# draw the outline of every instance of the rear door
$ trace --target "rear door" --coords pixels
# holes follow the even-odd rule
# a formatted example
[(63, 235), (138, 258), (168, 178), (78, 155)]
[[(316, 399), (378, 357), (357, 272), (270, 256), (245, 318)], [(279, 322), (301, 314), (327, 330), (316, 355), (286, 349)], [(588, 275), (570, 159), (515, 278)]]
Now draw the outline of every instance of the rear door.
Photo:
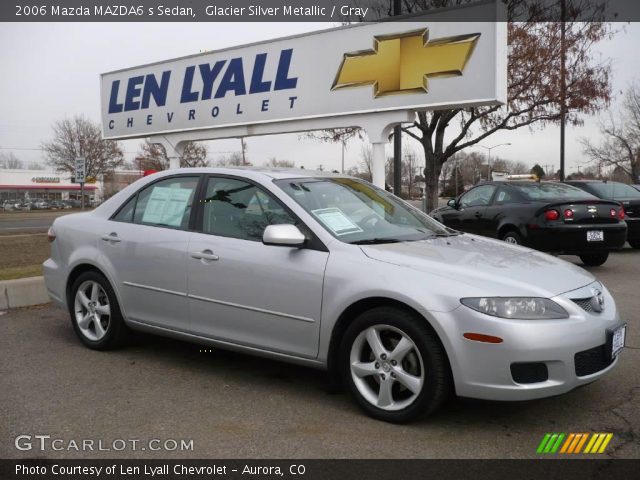
[(199, 210), (198, 233), (194, 233), (188, 248), (189, 306), (192, 328), (197, 334), (237, 344), (311, 358), (317, 357), (321, 313), (324, 272), (329, 254), (324, 246), (301, 248), (263, 245), (262, 240), (264, 229), (271, 224), (298, 224), (303, 231), (305, 227), (266, 189), (245, 179), (225, 176), (209, 176), (205, 187), (202, 206)]
[(130, 320), (171, 329), (188, 330), (187, 277), (187, 249), (190, 235), (189, 228), (190, 218), (197, 185), (200, 177), (196, 175), (183, 175), (162, 179), (144, 188), (124, 205), (110, 221), (101, 224), (103, 231), (99, 232), (100, 251), (104, 257), (103, 264), (110, 265), (110, 273), (116, 282), (126, 316)]

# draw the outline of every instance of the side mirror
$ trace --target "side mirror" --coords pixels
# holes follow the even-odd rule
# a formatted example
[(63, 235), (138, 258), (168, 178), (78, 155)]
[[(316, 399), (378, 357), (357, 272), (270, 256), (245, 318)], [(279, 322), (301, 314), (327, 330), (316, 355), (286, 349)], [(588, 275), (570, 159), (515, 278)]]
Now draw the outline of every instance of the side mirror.
[(457, 209), (457, 200), (455, 199), (451, 199), (447, 202), (447, 206), (451, 207), (452, 208)]
[(280, 246), (299, 247), (303, 245), (306, 240), (306, 238), (302, 232), (295, 225), (285, 224), (280, 224), (276, 225), (271, 225), (267, 226), (263, 234), (263, 243), (266, 245)]

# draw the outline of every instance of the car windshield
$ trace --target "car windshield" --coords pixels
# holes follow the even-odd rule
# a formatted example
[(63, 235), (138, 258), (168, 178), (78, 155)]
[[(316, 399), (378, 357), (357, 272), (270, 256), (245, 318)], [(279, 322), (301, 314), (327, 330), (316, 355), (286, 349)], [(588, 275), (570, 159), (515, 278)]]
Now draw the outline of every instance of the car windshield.
[(537, 182), (528, 184), (514, 184), (513, 186), (523, 194), (529, 200), (535, 201), (540, 200), (546, 201), (570, 199), (575, 200), (587, 200), (596, 198), (591, 194), (574, 186), (558, 183), (540, 183)]
[(389, 193), (370, 184), (353, 178), (337, 177), (333, 178), (311, 178), (278, 180), (275, 183), (308, 212), (330, 233), (338, 239), (347, 243), (365, 244), (386, 243), (421, 240), (435, 236), (445, 236), (459, 233), (446, 227), (420, 211), (406, 204)]
[(590, 183), (589, 186), (599, 197), (615, 199), (617, 198), (634, 199), (640, 199), (640, 191), (626, 184), (613, 182), (614, 183)]

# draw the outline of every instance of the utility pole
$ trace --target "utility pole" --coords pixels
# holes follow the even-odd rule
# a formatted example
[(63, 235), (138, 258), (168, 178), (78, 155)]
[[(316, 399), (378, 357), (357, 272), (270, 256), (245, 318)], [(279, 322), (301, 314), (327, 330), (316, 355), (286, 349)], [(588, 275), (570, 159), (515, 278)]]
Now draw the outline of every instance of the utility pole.
[(491, 150), (498, 147), (502, 146), (511, 145), (511, 144), (512, 143), (508, 142), (489, 147), (481, 145), (478, 145), (482, 148), (486, 149), (488, 152), (488, 156), (487, 175), (487, 181), (491, 181)]
[(345, 158), (345, 146), (346, 148), (345, 141), (343, 140), (341, 140), (342, 154), (341, 169), (341, 173), (344, 174), (345, 170), (345, 166), (344, 162)]
[(560, 106), (560, 172), (559, 176), (561, 181), (565, 181), (565, 134), (566, 112), (566, 37), (566, 0), (560, 0), (561, 16), (561, 34), (560, 45), (561, 51), (560, 88), (561, 105)]
[[(396, 196), (401, 196), (402, 184), (402, 129), (401, 125), (396, 125), (394, 128), (394, 160), (393, 164), (394, 180), (394, 192)], [(396, 16), (401, 14), (401, 0), (393, 0), (393, 15)]]

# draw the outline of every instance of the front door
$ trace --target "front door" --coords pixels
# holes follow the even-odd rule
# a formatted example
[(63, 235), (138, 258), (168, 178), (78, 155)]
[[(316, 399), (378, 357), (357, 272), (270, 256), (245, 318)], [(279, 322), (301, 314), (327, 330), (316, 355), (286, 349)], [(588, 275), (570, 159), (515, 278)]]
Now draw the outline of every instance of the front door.
[(189, 244), (188, 272), (189, 282), (188, 296), (192, 330), (197, 334), (242, 345), (312, 358), (317, 357), (320, 325), (323, 281), (328, 252), (314, 249), (263, 245), (261, 237), (266, 226), (272, 224), (297, 224), (296, 219), (269, 193), (261, 187), (242, 179), (227, 177), (210, 176), (207, 181), (199, 225), (200, 233), (194, 233)]
[(461, 197), (459, 201), (458, 214), (459, 226), (454, 228), (458, 228), (465, 232), (483, 235), (487, 235), (486, 220), (485, 214), (487, 206), (489, 205), (496, 187), (493, 185), (482, 185), (472, 189)]

